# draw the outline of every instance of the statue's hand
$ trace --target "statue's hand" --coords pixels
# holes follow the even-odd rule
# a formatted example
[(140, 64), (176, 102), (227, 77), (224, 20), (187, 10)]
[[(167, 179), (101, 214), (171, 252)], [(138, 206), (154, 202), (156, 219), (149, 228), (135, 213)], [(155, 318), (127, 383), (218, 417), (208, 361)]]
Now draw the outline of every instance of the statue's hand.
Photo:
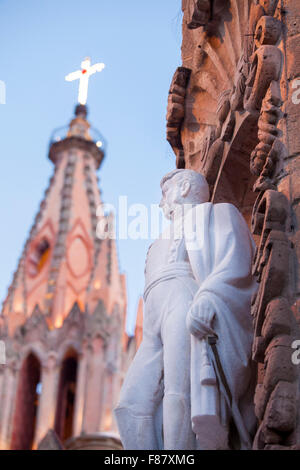
[(192, 305), (188, 312), (186, 322), (188, 330), (190, 333), (199, 339), (202, 339), (209, 335), (216, 335), (212, 327), (213, 320), (215, 316), (215, 313), (213, 305), (209, 300), (204, 297), (200, 298), (194, 303)]

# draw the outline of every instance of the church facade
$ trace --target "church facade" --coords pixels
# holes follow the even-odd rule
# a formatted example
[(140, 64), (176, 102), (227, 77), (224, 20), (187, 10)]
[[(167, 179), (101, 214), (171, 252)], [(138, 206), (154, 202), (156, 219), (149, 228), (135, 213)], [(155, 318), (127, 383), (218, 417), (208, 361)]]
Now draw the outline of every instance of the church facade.
[(54, 165), (54, 172), (34, 222), (3, 305), (1, 320), (1, 337), (6, 347), (6, 364), (0, 367), (0, 449), (36, 449), (42, 440), (42, 446), (57, 448), (62, 445), (66, 448), (121, 448), (112, 414), (123, 376), (123, 364), (128, 361), (127, 352), (128, 338), (125, 332), (126, 306), (126, 280), (119, 267), (115, 240), (99, 235), (98, 223), (105, 232), (106, 226), (112, 223), (112, 216), (102, 213), (102, 204), (96, 172), (104, 157), (104, 139), (92, 130), (86, 118), (87, 108), (80, 104), (76, 107), (74, 118), (67, 129), (54, 135), (49, 150), (49, 157)]
[[(299, 207), (300, 101), (299, 0), (183, 0), (182, 66), (175, 71), (169, 92), (167, 115), (167, 138), (176, 155), (176, 167), (193, 169), (203, 174), (209, 183), (212, 203), (230, 202), (240, 210), (252, 231), (257, 247), (252, 270), (259, 286), (251, 307), (254, 330), (252, 357), (256, 365), (257, 382), (254, 400), (257, 428), (253, 444), (254, 449), (299, 449), (300, 443), (300, 365), (293, 359), (294, 345), (300, 338), (300, 258), (299, 243), (300, 211)], [(79, 105), (66, 135), (51, 144), (49, 156), (56, 167), (26, 244), (3, 307), (1, 322), (1, 337), (6, 343), (7, 364), (0, 369), (0, 449), (36, 448), (51, 429), (66, 448), (120, 448), (112, 413), (123, 376), (124, 362), (128, 364), (128, 339), (125, 334), (126, 288), (124, 276), (119, 271), (115, 241), (97, 238), (97, 208), (102, 205), (95, 172), (104, 157), (102, 140), (92, 139), (84, 105)], [(139, 307), (138, 335), (140, 343), (142, 328), (142, 303)], [(103, 215), (104, 227), (111, 217)]]

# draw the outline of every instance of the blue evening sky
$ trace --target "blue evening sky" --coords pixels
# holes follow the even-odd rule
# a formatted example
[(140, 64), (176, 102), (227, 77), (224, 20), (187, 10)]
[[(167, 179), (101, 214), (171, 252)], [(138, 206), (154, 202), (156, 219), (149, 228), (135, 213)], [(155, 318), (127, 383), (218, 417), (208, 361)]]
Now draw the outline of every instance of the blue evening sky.
[[(77, 82), (69, 83), (64, 81), (64, 75), (78, 69), (83, 58), (90, 55), (92, 63), (105, 62), (106, 69), (90, 79), (88, 102), (90, 123), (102, 133), (108, 143), (106, 158), (99, 172), (103, 201), (118, 206), (118, 195), (127, 195), (129, 203), (154, 204), (160, 201), (159, 183), (162, 176), (175, 167), (175, 158), (165, 138), (165, 120), (168, 90), (175, 68), (180, 65), (181, 21), (181, 0), (0, 0), (0, 33), (1, 55), (0, 79), (6, 83), (6, 105), (0, 104), (1, 136), (0, 140), (1, 184), (0, 217), (2, 222), (0, 252), (0, 298), (3, 300), (48, 181), (53, 171), (53, 165), (47, 157), (49, 139), (53, 129), (69, 123), (77, 97)], [(121, 269), (127, 273), (129, 305), (129, 330), (132, 330), (138, 298), (143, 292), (145, 257), (150, 240), (119, 240), (118, 246)]]

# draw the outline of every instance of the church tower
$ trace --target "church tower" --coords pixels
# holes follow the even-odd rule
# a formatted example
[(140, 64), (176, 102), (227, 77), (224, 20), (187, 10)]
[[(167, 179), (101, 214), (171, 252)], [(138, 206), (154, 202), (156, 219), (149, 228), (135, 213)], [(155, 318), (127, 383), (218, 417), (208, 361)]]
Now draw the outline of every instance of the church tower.
[(112, 215), (103, 213), (96, 172), (103, 160), (105, 153), (104, 139), (89, 126), (86, 105), (77, 104), (75, 114), (68, 128), (55, 132), (50, 144), (49, 157), (54, 165), (54, 172), (39, 208), (2, 308), (1, 325), (1, 338), (6, 344), (6, 364), (0, 367), (0, 449), (35, 449), (46, 435), (55, 432), (65, 448), (83, 448), (114, 449), (120, 447), (112, 414), (112, 410), (120, 388), (126, 338), (125, 330), (126, 298), (125, 276), (120, 273), (115, 240), (97, 236), (97, 225), (112, 224)]

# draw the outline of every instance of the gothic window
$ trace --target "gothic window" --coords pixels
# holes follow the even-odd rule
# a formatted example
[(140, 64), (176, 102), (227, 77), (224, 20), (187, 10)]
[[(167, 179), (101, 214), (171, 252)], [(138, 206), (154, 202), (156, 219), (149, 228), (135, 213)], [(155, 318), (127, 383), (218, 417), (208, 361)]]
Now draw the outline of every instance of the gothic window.
[(34, 440), (41, 385), (40, 381), (41, 373), (41, 367), (40, 362), (32, 352), (26, 358), (21, 368), (20, 372), (16, 398), (16, 404), (14, 416), (11, 449), (16, 450), (28, 450), (32, 449)]
[(78, 358), (76, 352), (72, 350), (66, 356), (62, 364), (61, 368), (57, 401), (57, 406), (55, 422), (55, 430), (60, 439), (64, 441), (73, 435), (73, 427), (75, 403), (76, 383)]
[(44, 238), (39, 242), (29, 254), (28, 259), (28, 272), (31, 276), (35, 276), (40, 273), (47, 262), (49, 258), (50, 252), (50, 245), (47, 239)]

